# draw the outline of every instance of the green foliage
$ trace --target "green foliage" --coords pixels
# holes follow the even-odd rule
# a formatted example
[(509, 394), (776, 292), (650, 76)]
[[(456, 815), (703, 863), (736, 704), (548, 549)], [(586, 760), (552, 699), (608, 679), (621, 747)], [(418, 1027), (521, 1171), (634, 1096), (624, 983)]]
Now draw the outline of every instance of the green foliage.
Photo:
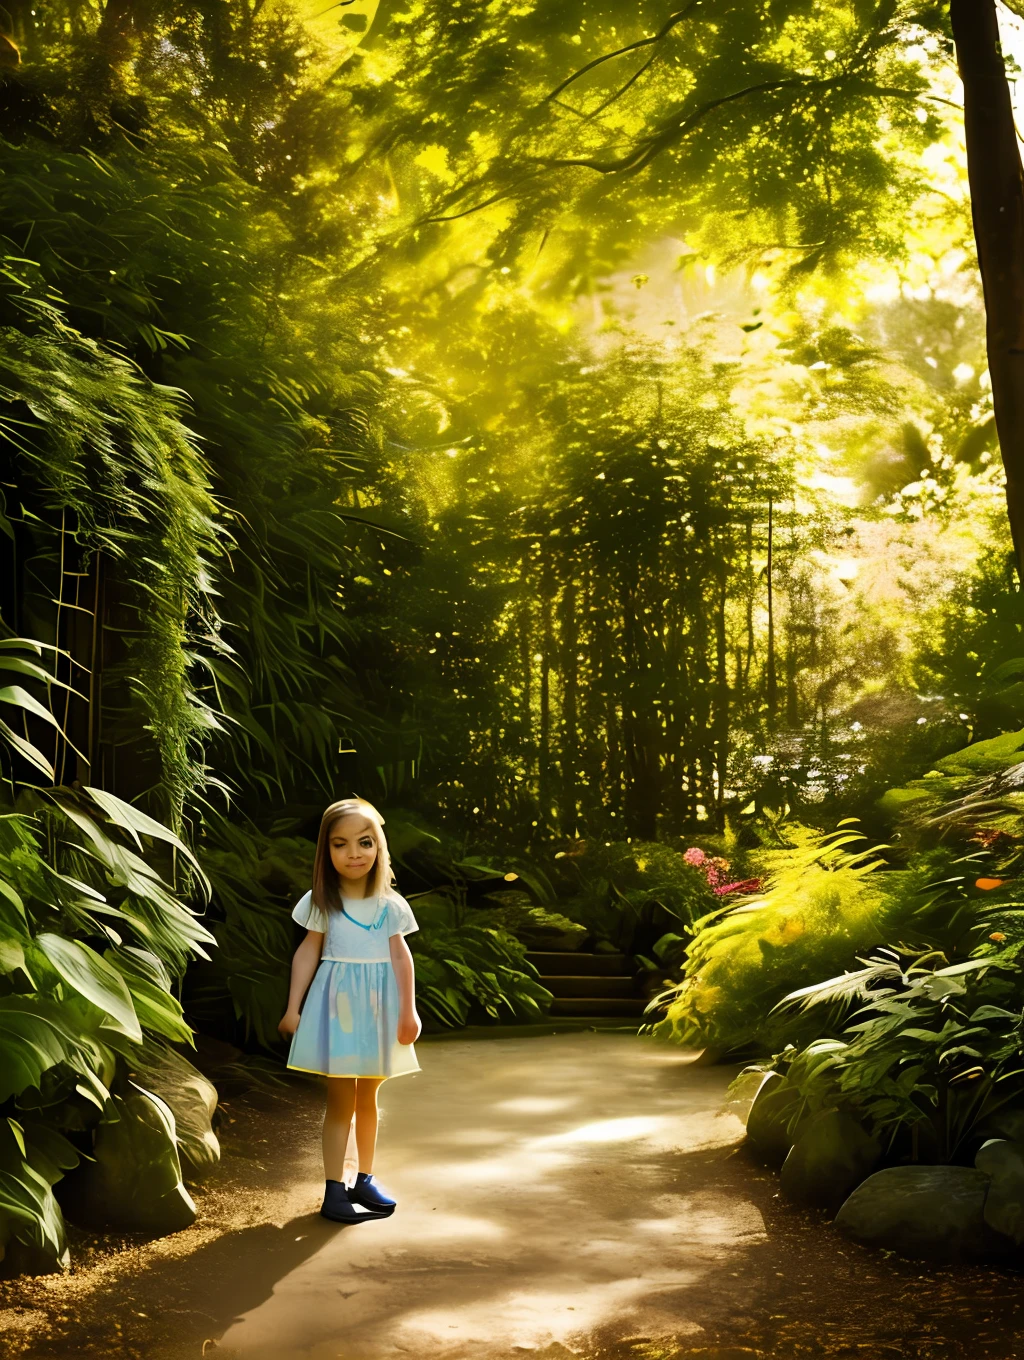
[(1024, 599), (1014, 583), (1008, 545), (998, 541), (991, 552), (981, 555), (969, 571), (962, 574), (942, 603), (937, 630), (925, 637), (917, 662), (918, 681), (922, 689), (943, 693), (968, 718), (974, 737), (984, 739), (1024, 726), (1024, 688), (1022, 684), (1021, 631), (1024, 620)]
[[(901, 814), (901, 836), (912, 849), (905, 871), (873, 870), (869, 882), (885, 894), (869, 935), (843, 941), (838, 955), (827, 940), (810, 941), (814, 977), (782, 997), (768, 989), (769, 969), (765, 969), (758, 1000), (768, 1014), (761, 1040), (775, 1046), (771, 1065), (799, 1097), (792, 1105), (793, 1123), (807, 1113), (839, 1107), (850, 1111), (884, 1142), (893, 1157), (941, 1163), (971, 1158), (997, 1114), (1024, 1106), (1024, 1076), (1020, 1067), (1023, 1003), (1019, 963), (1024, 944), (1024, 913), (1018, 876), (1024, 832), (1017, 797), (1019, 732), (973, 745), (939, 762), (948, 778), (917, 781), (924, 786), (953, 784), (959, 796), (946, 804), (919, 788), (911, 798), (888, 798), (887, 804)], [(697, 937), (704, 958), (714, 964), (713, 941)], [(683, 1011), (697, 1034), (704, 1017)], [(736, 1010), (731, 998), (718, 1008), (731, 1019)]]
[[(519, 262), (545, 227), (557, 235), (548, 249), (567, 277), (609, 270), (652, 232), (687, 231), (721, 259), (767, 255), (800, 276), (819, 266), (831, 270), (866, 253), (899, 258), (905, 241), (901, 217), (922, 183), (915, 153), (937, 136), (940, 125), (912, 39), (937, 26), (944, 47), (947, 35), (937, 7), (893, 3), (882, 11), (852, 2), (817, 9), (791, 0), (718, 0), (698, 6), (577, 2), (557, 7), (531, 3), (500, 11), (432, 3), (385, 11), (353, 87), (357, 106), (368, 127), (361, 148), (368, 173), (381, 137), (408, 147), (399, 182), (408, 213), (422, 227), (486, 209), (492, 258)], [(566, 223), (566, 201), (578, 212)], [(880, 115), (890, 134), (878, 137)]]
[[(188, 678), (188, 650), (195, 632), (195, 614), (204, 604), (205, 558), (218, 549), (206, 470), (192, 434), (183, 424), (180, 393), (149, 381), (106, 342), (85, 336), (69, 323), (74, 302), (63, 295), (46, 264), (58, 258), (43, 251), (43, 262), (22, 258), (11, 240), (0, 238), (5, 251), (0, 303), (0, 398), (7, 413), (0, 421), (0, 463), (20, 492), (21, 512), (4, 521), (21, 567), (36, 586), (14, 604), (40, 638), (62, 648), (61, 613), (85, 608), (80, 578), (94, 574), (92, 608), (98, 610), (100, 560), (105, 564), (105, 599), (122, 598), (132, 618), (109, 619), (111, 648), (116, 628), (121, 652), (103, 695), (106, 724), (98, 739), (114, 751), (130, 743), (157, 758), (160, 777), (153, 804), (177, 827), (184, 802), (201, 784), (196, 742), (213, 720)], [(0, 224), (28, 209), (18, 196), (28, 194), (36, 159), (1, 142)], [(61, 783), (69, 760), (86, 774), (103, 757), (95, 748), (73, 750), (66, 723), (58, 729), (55, 761), (40, 760), (24, 747), (18, 749), (44, 775), (54, 763)], [(80, 704), (80, 674), (67, 665), (65, 691)], [(70, 184), (50, 186), (53, 197), (76, 192)], [(59, 679), (61, 653), (51, 651), (54, 679)], [(83, 223), (68, 222), (69, 232), (89, 234)], [(102, 167), (89, 165), (100, 184), (108, 180)], [(39, 221), (41, 242), (45, 237), (46, 218)]]
[[(720, 822), (737, 730), (764, 734), (766, 659), (749, 638), (745, 604), (757, 593), (771, 505), (774, 530), (797, 523), (777, 506), (792, 490), (793, 457), (785, 441), (752, 438), (731, 405), (731, 372), (709, 361), (706, 337), (689, 333), (661, 351), (639, 339), (610, 351), (566, 343), (553, 327), (520, 336), (520, 319), (510, 307), (498, 321), (514, 354), (531, 339), (546, 351), (552, 374), (532, 376), (528, 392), (509, 393), (510, 409), (480, 432), (466, 433), (470, 446), (394, 461), (395, 472), (408, 482), (431, 529), (426, 551), (375, 594), (380, 617), (399, 621), (404, 664), (389, 673), (393, 691), (406, 706), (431, 718), (426, 744), (440, 807), (465, 832), (500, 844), (509, 825), (537, 826), (528, 836), (539, 843), (586, 828), (605, 840), (630, 835), (647, 842), (705, 817)], [(509, 507), (509, 487), (519, 481), (526, 448), (534, 474)], [(487, 420), (483, 391), (465, 414), (466, 426)], [(748, 655), (736, 676), (736, 647)]]
[(1020, 791), (1024, 767), (1020, 760), (1021, 732), (1012, 732), (974, 744), (939, 761), (938, 768), (903, 788), (890, 790), (880, 801), (880, 808), (896, 821), (902, 838), (908, 846), (927, 846), (940, 841), (972, 850), (979, 875), (1016, 875), (1024, 856), (1024, 799)]
[(71, 1215), (89, 1226), (167, 1233), (187, 1226), (195, 1219), (195, 1206), (182, 1181), (174, 1116), (169, 1106), (152, 1092), (129, 1082), (124, 1095), (113, 1095), (111, 1116), (97, 1128), (91, 1161), (82, 1163), (61, 1191)]
[(587, 927), (592, 939), (629, 953), (652, 948), (660, 936), (679, 927), (687, 930), (714, 908), (717, 901), (705, 872), (684, 860), (681, 843), (588, 840), (574, 843), (568, 851), (559, 852), (557, 860), (559, 890), (567, 914)]
[(487, 1021), (534, 1019), (544, 1015), (552, 996), (537, 979), (537, 970), (525, 959), (526, 947), (505, 929), (476, 924), (457, 892), (440, 890), (410, 899), (421, 930), (408, 938), (415, 958), (418, 1007), (439, 1027), (459, 1026), (476, 1019)]
[(951, 1162), (976, 1149), (979, 1129), (1000, 1109), (1024, 1102), (1024, 1075), (1020, 1068), (1024, 998), (1021, 994), (1018, 943), (999, 952), (984, 944), (972, 958), (950, 965), (933, 952), (905, 964), (885, 959), (788, 997), (806, 1010), (821, 1004), (834, 1005), (838, 995), (866, 1003), (854, 1011), (840, 1038), (816, 1040), (782, 1055), (777, 1066), (800, 1097), (793, 1115), (840, 1105), (851, 1110), (890, 1148), (895, 1142), (911, 1150), (915, 1160)]
[[(63, 1220), (51, 1188), (117, 1117), (118, 1091), (145, 1036), (192, 1042), (174, 988), (188, 961), (214, 940), (160, 872), (174, 868), (166, 852), (173, 851), (197, 890), (207, 882), (194, 856), (175, 832), (106, 790), (58, 785), (44, 790), (26, 786), (0, 813), (0, 1239), (13, 1268), (54, 1269), (68, 1264)], [(22, 638), (0, 652), (0, 667), (31, 680), (47, 698), (46, 672), (24, 656), (39, 656), (43, 648)], [(8, 686), (5, 699), (65, 737), (52, 696), (48, 707)], [(26, 756), (27, 739), (14, 742), (9, 734), (3, 755), (9, 766)]]
[[(298, 777), (329, 782), (343, 729), (357, 729), (363, 720), (342, 657), (352, 632), (334, 602), (340, 575), (359, 573), (360, 551), (352, 541), (368, 519), (343, 489), (368, 467), (374, 437), (358, 400), (376, 389), (372, 376), (349, 374), (341, 345), (331, 345), (331, 366), (312, 372), (301, 346), (267, 355), (264, 339), (282, 289), (314, 283), (298, 244), (220, 149), (196, 146), (182, 129), (167, 128), (141, 153), (127, 143), (108, 159), (74, 152), (48, 153), (42, 174), (38, 145), (4, 146), (0, 221), (33, 217), (29, 259), (12, 261), (18, 290), (8, 284), (14, 350), (5, 397), (30, 404), (39, 428), (31, 470), (52, 523), (72, 519), (77, 552), (100, 551), (110, 573), (132, 544), (132, 570), (124, 583), (145, 633), (103, 677), (109, 689), (121, 674), (156, 733), (167, 733), (155, 775), (163, 787), (176, 771), (178, 798), (196, 796), (204, 781), (199, 745), (220, 734), (217, 762), (256, 793), (291, 793)], [(112, 713), (106, 730), (115, 746), (140, 738), (123, 714)], [(62, 314), (102, 319), (97, 339), (71, 332)], [(43, 522), (33, 521), (38, 556), (54, 556)], [(24, 335), (28, 323), (58, 328), (54, 340)], [(112, 341), (124, 347), (143, 372), (110, 353)], [(230, 545), (231, 557), (216, 577), (212, 558)], [(31, 430), (16, 429), (18, 450), (30, 445)], [(254, 408), (273, 412), (273, 420), (253, 423)], [(99, 452), (104, 478), (86, 472)], [(181, 422), (182, 393), (190, 405), (188, 429)], [(117, 488), (138, 486), (143, 494), (120, 496)], [(143, 530), (148, 524), (159, 537), (150, 545)], [(202, 439), (210, 465), (194, 450)], [(62, 576), (49, 593), (61, 595)]]
[(53, 1184), (78, 1163), (78, 1155), (71, 1143), (46, 1125), (24, 1124), (8, 1116), (0, 1124), (0, 1246), (6, 1256), (11, 1246), (27, 1248), (30, 1263), (40, 1261), (46, 1266), (69, 1264), (64, 1221), (52, 1191)]
[[(662, 1031), (742, 1047), (793, 1031), (773, 1002), (904, 931), (962, 952), (981, 899), (938, 850), (937, 799), (966, 798), (948, 839), (1017, 826), (1014, 788), (961, 786), (980, 771), (940, 763), (970, 719), (1009, 756), (1019, 610), (999, 598), (995, 576), (942, 604), (953, 567), (921, 572), (931, 541), (991, 490), (991, 411), (980, 381), (981, 309), (956, 337), (960, 302), (869, 308), (858, 289), (861, 260), (902, 261), (962, 248), (961, 222), (924, 232), (912, 205), (932, 190), (922, 153), (943, 135), (929, 80), (949, 50), (942, 7), (708, 0), (672, 13), (652, 3), (381, 6), (363, 41), (332, 5), (150, 0), (134, 7), (57, 1), (12, 9), (24, 65), (5, 70), (5, 139), (0, 145), (0, 628), (39, 640), (0, 639), (3, 774), (12, 792), (0, 829), (0, 1089), (15, 1151), (0, 1147), (4, 1232), (59, 1262), (64, 1247), (49, 1188), (70, 1163), (59, 1139), (146, 1167), (185, 1215), (175, 1146), (211, 1156), (201, 1089), (170, 1055), (194, 1022), (274, 1046), (294, 934), (286, 909), (308, 885), (315, 818), (328, 799), (355, 789), (386, 806), (403, 881), (453, 886), (417, 900), (420, 1003), (432, 1024), (540, 1015), (549, 1000), (512, 933), (487, 927), (466, 900), (515, 869), (549, 924), (559, 903), (595, 936), (675, 964), (685, 927), (698, 932)], [(922, 816), (903, 841), (927, 847), (910, 870), (881, 869), (848, 838), (794, 831), (795, 845), (762, 855), (771, 883), (762, 900), (731, 911), (667, 836), (723, 828), (733, 808), (869, 796), (896, 757), (911, 773), (936, 760), (941, 774), (902, 799)], [(942, 613), (949, 646), (911, 639), (834, 573), (850, 537), (878, 528), (878, 557), (911, 559), (900, 600)], [(838, 734), (851, 702), (906, 698), (918, 680), (954, 706), (917, 738), (918, 706), (863, 738)], [(815, 272), (841, 280), (841, 302), (798, 293)], [(714, 283), (712, 261), (756, 265), (756, 276)], [(870, 506), (825, 490), (857, 482)], [(991, 632), (967, 613), (996, 601)], [(979, 677), (992, 692), (976, 705), (962, 697)], [(994, 636), (999, 665), (973, 665)]]
[(846, 960), (883, 940), (899, 905), (907, 903), (907, 876), (884, 871), (879, 847), (858, 848), (866, 838), (847, 828), (826, 835), (795, 826), (789, 828), (790, 846), (762, 854), (767, 887), (761, 895), (737, 905), (723, 905), (696, 922), (682, 982), (663, 996), (668, 1011), (654, 1026), (654, 1034), (683, 1043), (766, 1052), (779, 1047), (785, 1024), (767, 1016), (776, 1002), (796, 987), (842, 967)]
[(502, 930), (514, 936), (530, 950), (570, 950), (579, 947), (587, 933), (586, 927), (571, 920), (559, 912), (532, 904), (527, 894), (514, 892), (488, 894), (474, 911), (473, 922)]
[(196, 1175), (208, 1171), (220, 1158), (220, 1146), (211, 1122), (217, 1103), (217, 1092), (214, 1086), (176, 1050), (167, 1045), (149, 1039), (137, 1052), (131, 1063), (131, 1076), (141, 1087), (163, 1100), (173, 1116), (175, 1141), (180, 1161)]
[(1024, 748), (1024, 730), (1003, 734), (991, 739), (974, 743), (937, 761), (936, 768), (943, 774), (955, 777), (991, 774), (1019, 764), (1021, 753)]
[(683, 924), (689, 926), (706, 915), (715, 904), (716, 900), (707, 876), (700, 868), (687, 862), (679, 845), (639, 840), (627, 842), (587, 842), (581, 854), (571, 860), (582, 882), (595, 892), (606, 884), (612, 897), (620, 906), (638, 914), (646, 907), (655, 903), (665, 908)]
[(315, 843), (299, 837), (266, 836), (253, 825), (236, 824), (219, 815), (208, 817), (202, 849), (203, 861), (212, 882), (215, 919), (211, 923), (219, 946), (210, 960), (191, 972), (188, 981), (189, 1010), (196, 1023), (211, 1032), (230, 1032), (236, 1022), (244, 1037), (252, 1037), (265, 1048), (277, 1047), (277, 1025), (287, 1003), (289, 961), (294, 948), (294, 932), (289, 910), (311, 883)]

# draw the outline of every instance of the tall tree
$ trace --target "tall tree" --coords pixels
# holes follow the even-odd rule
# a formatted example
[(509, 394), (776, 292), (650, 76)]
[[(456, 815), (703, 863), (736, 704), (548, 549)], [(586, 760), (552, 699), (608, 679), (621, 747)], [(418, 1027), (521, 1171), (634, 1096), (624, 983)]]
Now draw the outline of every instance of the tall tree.
[[(1019, 565), (1024, 575), (1024, 190), (994, 0), (850, 0), (822, 6), (799, 0), (691, 0), (673, 7), (661, 0), (521, 5), (502, 13), (426, 0), (416, 7), (381, 5), (375, 41), (407, 56), (401, 79), (384, 90), (372, 61), (352, 94), (374, 131), (365, 141), (367, 158), (387, 147), (402, 187), (403, 221), (415, 225), (416, 250), (430, 248), (443, 224), (453, 228), (454, 249), (473, 253), (481, 270), (536, 269), (542, 252), (556, 286), (578, 292), (660, 231), (684, 236), (710, 259), (756, 262), (783, 282), (799, 282), (815, 271), (836, 277), (862, 257), (896, 261), (904, 254), (909, 206), (926, 187), (919, 154), (955, 115), (934, 79), (954, 55), (963, 79), (969, 172), (978, 256), (988, 312), (989, 360), (1010, 525)], [(482, 215), (490, 226), (461, 232), (466, 215)], [(427, 31), (439, 39), (426, 55), (421, 38)], [(1006, 0), (1010, 9), (1024, 15), (1024, 0)]]
[(1024, 179), (999, 33), (995, 0), (951, 0), (950, 15), (964, 93), (964, 112), (973, 220), (987, 316), (987, 348), (995, 417), (1005, 473), (1009, 520), (1022, 581), (1024, 577)]

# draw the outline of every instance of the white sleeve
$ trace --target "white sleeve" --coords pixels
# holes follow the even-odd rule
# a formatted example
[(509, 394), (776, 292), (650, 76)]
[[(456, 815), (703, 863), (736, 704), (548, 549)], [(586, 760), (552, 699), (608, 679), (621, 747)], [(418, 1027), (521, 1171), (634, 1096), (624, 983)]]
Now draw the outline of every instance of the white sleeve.
[(406, 935), (419, 929), (411, 908), (408, 903), (400, 894), (392, 893), (388, 900), (388, 932), (389, 938), (397, 934)]
[(305, 894), (296, 905), (291, 914), (293, 919), (302, 926), (311, 931), (326, 934), (328, 925), (326, 913), (313, 903), (311, 890)]

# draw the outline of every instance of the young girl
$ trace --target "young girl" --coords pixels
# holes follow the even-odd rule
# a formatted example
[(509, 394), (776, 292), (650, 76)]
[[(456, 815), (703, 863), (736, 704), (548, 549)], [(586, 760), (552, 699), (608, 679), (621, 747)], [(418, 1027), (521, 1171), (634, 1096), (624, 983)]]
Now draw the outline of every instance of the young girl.
[[(381, 818), (374, 808), (360, 799), (346, 799), (328, 806), (322, 820), (315, 857), (312, 891), (302, 896), (291, 916), (308, 930), (293, 959), (288, 1007), (278, 1029), (292, 1038), (288, 1067), (327, 1076), (327, 1105), (323, 1130), (323, 1155), (327, 1188), (321, 1212), (327, 1218), (346, 1223), (392, 1214), (396, 1202), (371, 1178), (378, 1120), (377, 1091), (383, 1079), (420, 1070), (413, 1045), (422, 1028), (415, 1006), (413, 958), (403, 936), (419, 929), (407, 901), (395, 891)], [(350, 1190), (343, 1181), (344, 1158), (354, 1111), (359, 1167), (357, 1182)]]

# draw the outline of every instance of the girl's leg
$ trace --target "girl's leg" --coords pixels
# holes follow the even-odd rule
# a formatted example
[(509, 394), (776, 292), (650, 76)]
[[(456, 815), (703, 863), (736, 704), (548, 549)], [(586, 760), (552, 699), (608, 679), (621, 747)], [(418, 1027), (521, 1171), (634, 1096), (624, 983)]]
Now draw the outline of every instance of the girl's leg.
[(327, 1103), (324, 1121), (322, 1141), (325, 1176), (326, 1180), (343, 1181), (345, 1156), (351, 1122), (356, 1101), (356, 1077), (327, 1077)]
[(359, 1171), (367, 1174), (372, 1173), (378, 1122), (377, 1093), (383, 1078), (361, 1077), (355, 1080), (355, 1105), (356, 1137)]

